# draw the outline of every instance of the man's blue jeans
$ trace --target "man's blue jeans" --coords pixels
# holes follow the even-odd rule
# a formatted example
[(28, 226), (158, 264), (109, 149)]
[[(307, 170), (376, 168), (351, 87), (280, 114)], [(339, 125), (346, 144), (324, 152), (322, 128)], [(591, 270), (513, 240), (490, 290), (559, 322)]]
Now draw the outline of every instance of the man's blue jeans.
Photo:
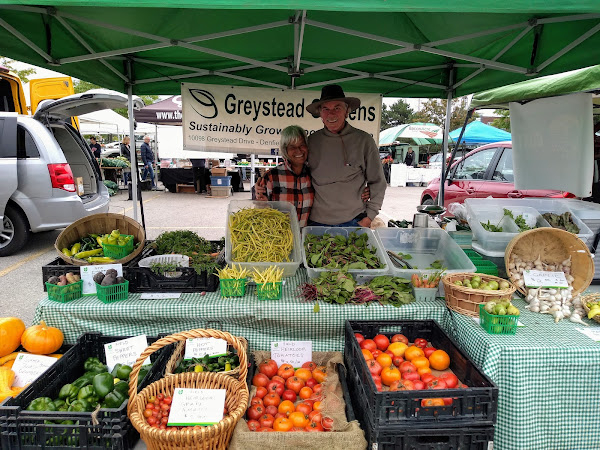
[(142, 181), (146, 180), (147, 176), (149, 176), (152, 184), (152, 187), (156, 188), (156, 185), (154, 179), (154, 174), (153, 169), (151, 164), (147, 164), (149, 165), (145, 166), (142, 175)]

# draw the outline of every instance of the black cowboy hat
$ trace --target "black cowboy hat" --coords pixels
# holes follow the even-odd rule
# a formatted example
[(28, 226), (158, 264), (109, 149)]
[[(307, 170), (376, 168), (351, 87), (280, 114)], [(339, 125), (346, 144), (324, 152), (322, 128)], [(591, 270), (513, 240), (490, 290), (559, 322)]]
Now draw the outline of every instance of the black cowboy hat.
[(341, 86), (337, 85), (325, 85), (321, 91), (321, 96), (318, 101), (314, 101), (309, 105), (305, 109), (315, 117), (319, 117), (319, 108), (323, 103), (331, 101), (343, 101), (348, 105), (350, 113), (359, 107), (361, 102), (360, 99), (353, 97), (346, 97)]

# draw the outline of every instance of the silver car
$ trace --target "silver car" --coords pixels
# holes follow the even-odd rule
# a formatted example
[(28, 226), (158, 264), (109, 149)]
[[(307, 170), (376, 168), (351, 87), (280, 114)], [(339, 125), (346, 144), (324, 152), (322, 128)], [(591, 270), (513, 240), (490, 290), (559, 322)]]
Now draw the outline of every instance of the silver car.
[[(101, 179), (100, 170), (86, 142), (76, 128), (71, 125), (71, 117), (103, 109), (121, 108), (127, 105), (127, 97), (121, 93), (103, 90), (94, 90), (56, 100), (44, 100), (33, 117), (12, 113), (0, 112), (0, 244), (0, 256), (8, 256), (20, 250), (26, 243), (31, 233), (62, 228), (87, 215), (109, 211), (109, 194)], [(78, 196), (76, 182), (77, 177), (83, 180), (83, 193)], [(137, 107), (143, 106), (140, 100), (136, 99)]]

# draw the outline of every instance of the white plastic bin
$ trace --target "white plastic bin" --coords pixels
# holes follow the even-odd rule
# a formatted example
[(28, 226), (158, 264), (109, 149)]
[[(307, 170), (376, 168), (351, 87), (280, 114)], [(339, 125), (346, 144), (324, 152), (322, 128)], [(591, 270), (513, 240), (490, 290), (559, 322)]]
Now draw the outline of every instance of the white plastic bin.
[[(283, 269), (283, 277), (289, 277), (295, 274), (302, 260), (302, 252), (300, 232), (296, 210), (292, 204), (288, 202), (269, 201), (237, 200), (231, 200), (228, 206), (228, 210), (225, 239), (225, 258), (228, 265), (235, 264), (252, 271), (255, 268), (261, 271), (266, 269), (270, 266), (275, 266)], [(291, 228), (293, 236), (293, 247), (290, 256), (290, 262), (244, 262), (232, 261), (232, 254), (231, 239), (229, 229), (229, 216), (234, 213), (245, 208), (273, 208), (289, 215)]]
[(438, 270), (425, 268), (435, 261), (441, 259), (443, 267), (447, 268), (446, 273), (469, 272), (476, 272), (475, 266), (456, 242), (446, 231), (439, 228), (400, 229), (394, 228), (377, 228), (375, 233), (383, 248), (384, 252), (389, 250), (398, 253), (409, 254), (413, 257), (406, 262), (418, 269), (402, 269), (393, 265), (386, 252), (385, 256), (392, 275), (409, 279), (414, 274), (431, 274)]
[(309, 267), (305, 247), (306, 235), (312, 235), (323, 236), (325, 233), (333, 236), (342, 235), (346, 237), (352, 232), (356, 232), (358, 235), (367, 234), (368, 238), (368, 246), (375, 248), (375, 252), (381, 263), (386, 267), (379, 269), (350, 269), (348, 271), (358, 283), (364, 283), (377, 276), (386, 275), (390, 273), (389, 262), (386, 257), (385, 253), (375, 235), (371, 229), (362, 227), (333, 227), (311, 226), (307, 226), (302, 229), (302, 246), (303, 262), (308, 275), (312, 279), (317, 278), (322, 272), (329, 271), (337, 271), (338, 269)]

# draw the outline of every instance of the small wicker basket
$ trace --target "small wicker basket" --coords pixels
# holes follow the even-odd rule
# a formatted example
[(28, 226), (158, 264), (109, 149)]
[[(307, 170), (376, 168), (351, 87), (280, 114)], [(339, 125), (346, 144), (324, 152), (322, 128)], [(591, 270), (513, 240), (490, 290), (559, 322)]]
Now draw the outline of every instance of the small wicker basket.
[[(236, 424), (245, 413), (248, 405), (249, 395), (246, 379), (248, 367), (248, 360), (245, 348), (241, 341), (229, 333), (208, 329), (197, 329), (178, 333), (159, 339), (142, 353), (134, 365), (129, 379), (129, 401), (127, 407), (128, 415), (132, 424), (140, 434), (142, 439), (150, 450), (201, 449), (226, 449)], [(149, 385), (137, 394), (137, 386), (139, 371), (146, 358), (162, 347), (191, 338), (201, 338), (212, 337), (226, 340), (235, 348), (240, 359), (240, 370), (237, 379), (220, 373), (203, 372), (197, 373), (187, 372), (165, 377)], [(149, 398), (160, 393), (171, 396), (177, 387), (201, 389), (226, 389), (225, 405), (230, 413), (217, 424), (203, 427), (186, 427), (180, 430), (163, 430), (151, 427), (144, 418), (143, 413)]]
[(136, 257), (142, 252), (145, 241), (145, 231), (141, 224), (132, 219), (122, 214), (108, 213), (101, 213), (84, 217), (74, 222), (62, 231), (57, 238), (55, 242), (55, 248), (59, 257), (68, 264), (81, 266), (91, 264), (86, 261), (69, 257), (62, 253), (62, 248), (69, 248), (77, 241), (91, 233), (98, 234), (108, 234), (113, 230), (118, 229), (121, 234), (133, 235), (135, 243), (141, 243), (130, 254), (120, 259), (115, 260), (114, 262), (123, 264), (130, 261)]
[[(598, 301), (600, 301), (600, 293), (594, 293), (590, 294), (587, 294), (581, 297), (581, 302), (582, 306), (586, 313), (586, 314), (590, 312), (590, 308), (587, 306), (587, 302)], [(600, 323), (600, 315), (596, 315), (590, 320), (593, 320), (599, 323)]]
[[(174, 375), (175, 370), (178, 366), (182, 359), (185, 353), (185, 341), (178, 343), (171, 357), (166, 365), (165, 372), (165, 376)], [(218, 372), (220, 373), (234, 377), (238, 377), (240, 369), (238, 365), (238, 367), (232, 370), (228, 371)], [(246, 354), (248, 354), (248, 345), (246, 339), (242, 337), (237, 337), (246, 350)], [(228, 348), (233, 345), (228, 341)], [(240, 362), (241, 365), (241, 359)]]
[(500, 290), (485, 290), (469, 288), (463, 286), (455, 285), (454, 281), (470, 278), (475, 275), (479, 276), (482, 281), (490, 281), (494, 280), (499, 283), (506, 280), (495, 276), (482, 274), (464, 273), (454, 273), (443, 276), (442, 280), (444, 287), (446, 305), (451, 309), (462, 314), (475, 317), (479, 317), (479, 304), (485, 303), (493, 298), (509, 301), (516, 289), (514, 285), (509, 282), (510, 286), (508, 289)]
[[(594, 275), (594, 262), (586, 244), (574, 234), (560, 229), (544, 227), (520, 233), (510, 241), (505, 251), (505, 264), (506, 272), (510, 278), (511, 272), (509, 268), (511, 256), (515, 254), (524, 260), (534, 260), (540, 257), (545, 263), (557, 264), (571, 257), (571, 274), (574, 278), (573, 285), (573, 295), (584, 292), (591, 283)], [(528, 295), (525, 287), (517, 288), (524, 295)]]

